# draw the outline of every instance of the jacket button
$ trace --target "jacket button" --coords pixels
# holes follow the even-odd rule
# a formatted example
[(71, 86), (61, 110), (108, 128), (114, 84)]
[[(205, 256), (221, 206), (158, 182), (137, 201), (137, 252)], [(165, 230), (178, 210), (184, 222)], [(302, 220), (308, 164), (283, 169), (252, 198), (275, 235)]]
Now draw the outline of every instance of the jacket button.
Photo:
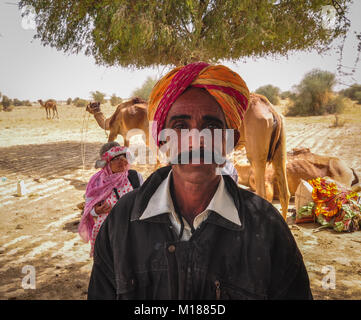
[(171, 245), (168, 247), (168, 251), (171, 253), (174, 253), (176, 249), (177, 248), (173, 245)]

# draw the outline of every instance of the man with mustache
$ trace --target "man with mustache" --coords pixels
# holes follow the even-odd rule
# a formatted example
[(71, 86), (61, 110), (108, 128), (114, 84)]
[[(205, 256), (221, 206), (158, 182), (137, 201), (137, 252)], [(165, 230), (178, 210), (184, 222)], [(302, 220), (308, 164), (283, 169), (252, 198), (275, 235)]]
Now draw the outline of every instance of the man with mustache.
[[(234, 130), (234, 144), (238, 141), (241, 122), (248, 105), (249, 91), (241, 77), (225, 66), (215, 66), (199, 62), (173, 69), (156, 84), (149, 99), (148, 117), (153, 123), (153, 136), (158, 146), (162, 147), (166, 143), (172, 156), (179, 160), (179, 154), (206, 153), (202, 156), (191, 157), (189, 163), (175, 161), (169, 166), (159, 169), (150, 176), (140, 188), (122, 197), (112, 210), (100, 231), (95, 244), (94, 263), (88, 290), (88, 299), (307, 299), (312, 299), (308, 276), (301, 254), (287, 224), (277, 210), (265, 200), (250, 192), (240, 189), (230, 176), (217, 174), (223, 165), (214, 160), (225, 153), (225, 133), (221, 145), (216, 138), (216, 132), (224, 132), (228, 129)], [(164, 138), (165, 128), (173, 133), (173, 139)], [(197, 132), (209, 132), (198, 139), (193, 139)], [(212, 161), (205, 161), (208, 153), (212, 154)], [(192, 134), (183, 136), (184, 129)]]

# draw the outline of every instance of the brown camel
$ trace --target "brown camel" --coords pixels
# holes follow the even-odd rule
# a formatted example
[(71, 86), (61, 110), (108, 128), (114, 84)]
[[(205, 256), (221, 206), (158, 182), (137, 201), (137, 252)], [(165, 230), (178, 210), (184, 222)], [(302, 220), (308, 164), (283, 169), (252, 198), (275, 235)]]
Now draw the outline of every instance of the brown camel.
[(46, 115), (47, 119), (50, 119), (51, 115), (50, 117), (51, 109), (53, 112), (53, 117), (51, 118), (54, 118), (56, 113), (57, 118), (59, 118), (56, 103), (56, 101), (52, 99), (47, 100), (45, 103), (40, 99), (38, 101), (42, 107), (44, 107), (46, 111)]
[[(298, 149), (293, 149), (292, 152), (287, 153), (287, 177), (290, 194), (294, 196), (298, 186), (302, 179), (305, 181), (319, 177), (328, 177), (347, 188), (356, 185), (359, 181), (358, 177), (353, 169), (348, 167), (342, 160), (336, 157), (332, 157), (315, 154), (310, 152), (308, 148), (302, 148)], [(255, 190), (255, 178), (254, 171), (250, 164), (235, 164), (238, 174), (238, 182), (243, 185), (250, 187), (253, 190)], [(267, 166), (265, 177), (266, 183), (266, 194), (268, 199), (278, 198), (279, 194), (273, 168), (269, 166)]]
[(129, 147), (129, 131), (133, 129), (132, 135), (143, 133), (145, 133), (145, 143), (149, 148), (149, 122), (147, 116), (147, 103), (143, 100), (139, 98), (134, 98), (119, 105), (111, 117), (106, 119), (104, 115), (101, 111), (99, 102), (92, 102), (87, 105), (86, 110), (92, 114), (101, 128), (105, 130), (111, 130), (107, 142), (114, 141), (120, 133), (123, 137), (125, 146)]
[(284, 124), (282, 115), (278, 114), (266, 97), (261, 95), (252, 93), (250, 97), (249, 105), (242, 122), (240, 137), (236, 150), (245, 147), (247, 157), (255, 173), (255, 190), (257, 194), (271, 202), (273, 200), (267, 197), (265, 179), (265, 172), (267, 163), (272, 164), (277, 181), (283, 218), (286, 218), (290, 196), (286, 173), (286, 140)]

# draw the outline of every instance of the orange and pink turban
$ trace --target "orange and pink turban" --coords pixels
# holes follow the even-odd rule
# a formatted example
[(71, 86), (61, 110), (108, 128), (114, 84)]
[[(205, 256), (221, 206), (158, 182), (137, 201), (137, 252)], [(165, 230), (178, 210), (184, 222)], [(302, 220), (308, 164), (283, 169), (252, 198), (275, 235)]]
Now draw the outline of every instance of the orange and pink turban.
[(158, 135), (164, 127), (166, 118), (171, 107), (178, 97), (189, 87), (197, 87), (206, 89), (216, 100), (222, 108), (229, 129), (234, 129), (237, 134), (235, 138), (235, 145), (239, 138), (239, 134), (242, 120), (248, 106), (249, 96), (249, 91), (247, 85), (241, 77), (227, 67), (222, 65), (212, 65), (202, 62), (195, 62), (182, 67), (175, 68), (157, 82), (151, 93), (148, 104), (148, 120), (153, 122), (152, 135), (159, 146)]

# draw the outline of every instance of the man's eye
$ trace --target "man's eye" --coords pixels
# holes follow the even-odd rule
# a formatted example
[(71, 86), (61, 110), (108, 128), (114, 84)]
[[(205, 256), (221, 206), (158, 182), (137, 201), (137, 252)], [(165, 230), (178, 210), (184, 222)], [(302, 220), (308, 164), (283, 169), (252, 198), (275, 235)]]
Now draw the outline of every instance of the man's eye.
[(213, 130), (216, 129), (222, 129), (222, 128), (219, 124), (215, 123), (210, 123), (206, 125), (206, 128), (209, 129)]
[(188, 127), (185, 123), (181, 122), (177, 122), (179, 123), (175, 123), (172, 127), (177, 130), (178, 128), (178, 130), (183, 129), (187, 129)]

